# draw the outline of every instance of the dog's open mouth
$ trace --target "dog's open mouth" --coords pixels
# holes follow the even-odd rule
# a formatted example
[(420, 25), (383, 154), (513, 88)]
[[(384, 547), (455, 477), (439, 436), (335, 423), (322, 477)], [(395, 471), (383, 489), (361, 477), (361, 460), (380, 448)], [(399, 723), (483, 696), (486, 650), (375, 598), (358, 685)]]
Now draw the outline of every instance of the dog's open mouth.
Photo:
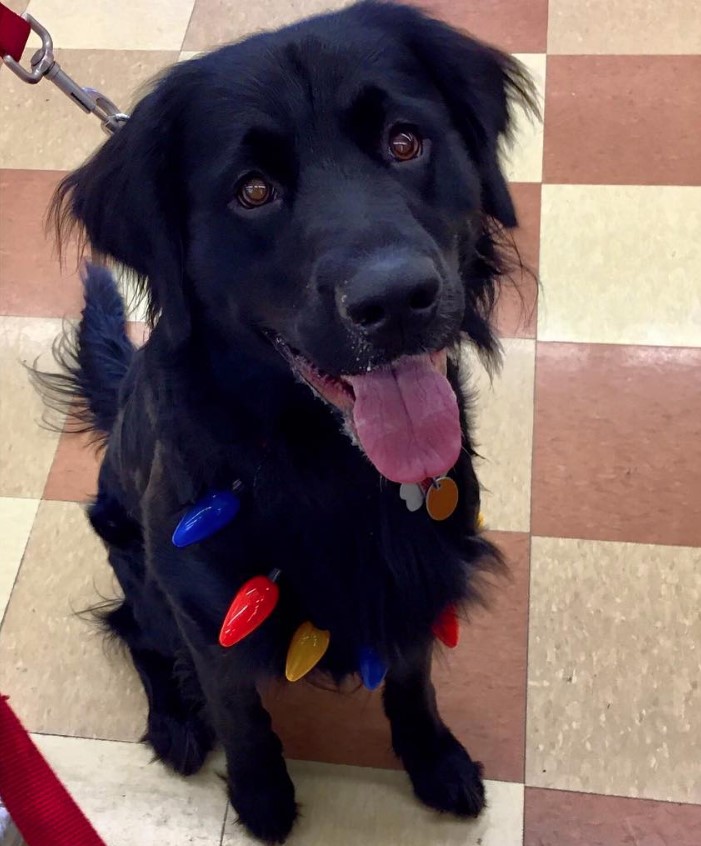
[(446, 376), (447, 364), (447, 350), (400, 358), (388, 365), (372, 369), (360, 375), (334, 377), (322, 372), (306, 358), (289, 347), (283, 339), (276, 337), (274, 343), (296, 372), (316, 393), (343, 413), (363, 450), (376, 469), (389, 480), (400, 483), (413, 483), (445, 474), (454, 466), (460, 454), (462, 435), (457, 397)]

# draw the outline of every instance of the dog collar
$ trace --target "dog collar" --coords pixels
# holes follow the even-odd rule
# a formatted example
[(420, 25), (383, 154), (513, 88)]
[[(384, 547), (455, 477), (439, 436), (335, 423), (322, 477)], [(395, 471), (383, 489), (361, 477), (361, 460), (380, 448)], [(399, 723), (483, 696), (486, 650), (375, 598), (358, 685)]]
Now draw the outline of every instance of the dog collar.
[[(267, 575), (257, 575), (245, 582), (233, 598), (222, 624), (219, 635), (219, 644), (226, 649), (234, 646), (260, 627), (276, 608), (280, 594), (278, 582), (282, 570), (274, 569)], [(202, 541), (220, 531), (239, 515), (243, 485), (238, 479), (229, 489), (210, 491), (188, 509), (178, 523), (173, 533), (172, 543), (180, 549)], [(400, 496), (410, 511), (418, 511), (424, 506), (430, 518), (436, 521), (442, 521), (450, 517), (457, 507), (459, 496), (457, 484), (448, 475), (415, 484), (400, 485)], [(285, 672), (286, 678), (292, 682), (302, 679), (321, 661), (330, 644), (330, 631), (316, 627), (311, 621), (304, 621), (294, 633), (288, 648)], [(375, 690), (385, 680), (387, 665), (372, 646), (363, 646), (358, 651), (358, 670), (365, 688)], [(458, 645), (459, 625), (455, 609), (449, 605), (439, 616), (432, 626), (433, 635), (451, 649)], [(480, 513), (476, 528), (482, 529), (483, 521)]]

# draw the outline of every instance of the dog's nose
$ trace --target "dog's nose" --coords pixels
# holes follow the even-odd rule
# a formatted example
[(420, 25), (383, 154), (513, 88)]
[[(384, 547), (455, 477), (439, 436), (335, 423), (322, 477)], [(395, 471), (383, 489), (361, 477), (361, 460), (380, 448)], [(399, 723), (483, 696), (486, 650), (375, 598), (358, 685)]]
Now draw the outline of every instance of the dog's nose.
[(410, 333), (421, 329), (429, 323), (435, 314), (441, 284), (434, 264), (428, 257), (390, 256), (367, 264), (353, 276), (344, 288), (339, 305), (343, 316), (369, 336), (378, 336), (395, 332)]

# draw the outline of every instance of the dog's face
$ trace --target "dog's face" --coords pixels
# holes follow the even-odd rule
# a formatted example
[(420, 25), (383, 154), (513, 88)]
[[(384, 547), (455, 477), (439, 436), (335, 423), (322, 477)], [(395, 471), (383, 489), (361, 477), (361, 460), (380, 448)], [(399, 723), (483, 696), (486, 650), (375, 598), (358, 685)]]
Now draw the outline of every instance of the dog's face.
[(528, 88), (513, 61), (407, 8), (369, 3), (235, 45), (175, 68), (137, 108), (129, 122), (72, 181), (73, 208), (94, 244), (148, 278), (152, 302), (177, 338), (194, 331), (264, 359), (279, 354), (324, 398), (345, 413), (368, 456), (383, 474), (396, 481), (415, 481), (447, 471), (457, 459), (461, 438), (455, 397), (445, 377), (446, 354), (465, 332), (487, 350), (493, 342), (488, 322), (496, 257), (489, 233), (494, 220), (508, 227), (515, 224), (514, 212), (497, 160), (497, 145), (508, 124), (508, 96)]

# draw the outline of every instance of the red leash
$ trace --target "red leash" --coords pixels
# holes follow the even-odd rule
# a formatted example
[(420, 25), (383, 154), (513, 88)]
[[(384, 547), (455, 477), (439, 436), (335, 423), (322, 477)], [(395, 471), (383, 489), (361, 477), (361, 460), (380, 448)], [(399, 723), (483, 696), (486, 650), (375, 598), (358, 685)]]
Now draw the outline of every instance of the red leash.
[(84, 815), (44, 758), (8, 704), (6, 697), (0, 695), (0, 798), (28, 846), (105, 846), (104, 842)]

